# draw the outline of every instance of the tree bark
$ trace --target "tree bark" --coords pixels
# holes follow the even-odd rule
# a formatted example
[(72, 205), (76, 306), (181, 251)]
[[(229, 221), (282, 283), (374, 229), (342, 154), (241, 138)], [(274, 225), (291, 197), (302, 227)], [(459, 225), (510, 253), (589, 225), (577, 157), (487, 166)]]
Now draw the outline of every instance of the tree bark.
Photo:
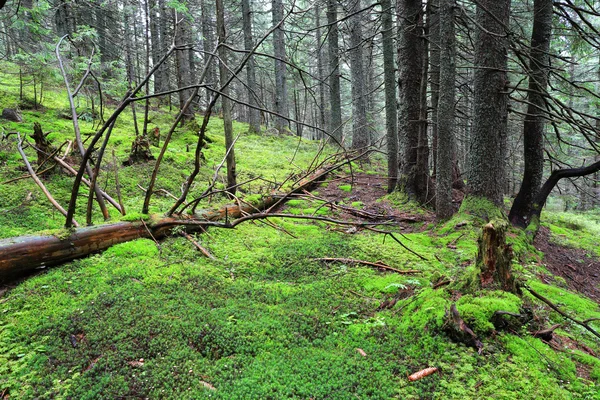
[(361, 8), (361, 0), (350, 0), (349, 14), (351, 14), (350, 21), (350, 55), (351, 77), (352, 107), (353, 136), (352, 137), (352, 149), (364, 149), (369, 146), (369, 135), (367, 123), (367, 99), (365, 87), (366, 79), (364, 68), (364, 62), (362, 40), (361, 18), (364, 18), (358, 12)]
[[(176, 52), (177, 83), (179, 88), (186, 87), (192, 85), (192, 80), (189, 59), (189, 49), (178, 49)], [(190, 23), (186, 15), (177, 13), (173, 10), (173, 17), (176, 21), (175, 40), (175, 45), (181, 47), (189, 45), (188, 40), (190, 36), (189, 32), (191, 28)], [(179, 107), (180, 111), (184, 109), (184, 106), (187, 100), (193, 93), (193, 89), (188, 89), (178, 91)], [(190, 121), (194, 119), (194, 114), (193, 107), (188, 107), (184, 114), (184, 121)]]
[(541, 186), (543, 177), (544, 157), (544, 134), (545, 118), (544, 113), (545, 103), (543, 95), (547, 89), (550, 58), (549, 53), (552, 30), (553, 4), (552, 0), (534, 0), (533, 28), (531, 42), (531, 50), (529, 64), (529, 89), (527, 93), (527, 100), (528, 106), (523, 129), (524, 159), (524, 173), (520, 189), (514, 201), (509, 214), (509, 219), (515, 226), (526, 227), (528, 223), (527, 218), (533, 205), (533, 201)]
[[(225, 87), (220, 90), (223, 94), (222, 98), (223, 118), (226, 152), (227, 176), (227, 190), (231, 195), (235, 195), (237, 182), (236, 165), (234, 146), (233, 132), (231, 110), (231, 102), (228, 97), (229, 87)], [(219, 59), (220, 57), (219, 68), (220, 82), (227, 82), (229, 73), (226, 65), (227, 61), (227, 51), (224, 46), (226, 38), (224, 13), (223, 0), (216, 0), (217, 18), (217, 33), (219, 46), (218, 49)]]
[(432, 147), (432, 153), (433, 169), (432, 176), (437, 177), (437, 165), (438, 121), (438, 111), (440, 83), (440, 45), (440, 0), (430, 0), (427, 4), (427, 12), (429, 31), (430, 60), (429, 75), (431, 95)]
[[(249, 0), (242, 0), (243, 27), (244, 37), (244, 47), (246, 51), (251, 51), (254, 46), (254, 42), (252, 32), (252, 12)], [(252, 106), (257, 107), (256, 95), (258, 97), (258, 89), (256, 81), (256, 64), (253, 56), (249, 58), (246, 66), (248, 102)], [(258, 108), (248, 107), (248, 113), (249, 131), (252, 133), (256, 133), (260, 132), (260, 116)]]
[(328, 132), (335, 140), (338, 144), (342, 145), (343, 133), (341, 103), (339, 56), (339, 34), (337, 22), (337, 0), (327, 0), (327, 20), (329, 28), (328, 39), (328, 48), (330, 73), (329, 78), (330, 115), (328, 128)]
[(454, 122), (455, 100), (455, 75), (456, 71), (455, 58), (456, 49), (454, 22), (454, 0), (440, 0), (439, 26), (440, 52), (439, 97), (437, 121), (438, 125), (437, 162), (436, 189), (436, 213), (439, 218), (444, 219), (448, 218), (453, 214), (452, 195), (454, 148)]
[[(289, 124), (287, 119), (288, 113), (287, 88), (286, 75), (286, 65), (285, 36), (283, 28), (283, 23), (273, 33), (274, 62), (275, 82), (275, 112), (280, 115), (275, 117), (275, 129), (280, 133), (284, 133), (289, 130)], [(282, 0), (272, 0), (272, 19), (273, 25), (279, 24), (284, 19), (284, 9)]]
[[(204, 56), (204, 64), (207, 69), (206, 82), (211, 85), (216, 90), (219, 86), (218, 78), (213, 65), (208, 65), (210, 57), (206, 52), (211, 52), (215, 49), (214, 30), (211, 16), (213, 11), (208, 5), (208, 0), (201, 0), (202, 22), (203, 49), (205, 53)], [(212, 96), (211, 90), (206, 90), (206, 105), (208, 105)]]
[(424, 203), (426, 194), (422, 191), (423, 187), (427, 187), (428, 170), (419, 169), (419, 146), (424, 144), (419, 142), (421, 135), (421, 96), (423, 72), (422, 35), (422, 0), (399, 0), (397, 4), (399, 20), (398, 63), (399, 75), (399, 89), (400, 99), (398, 135), (402, 146), (402, 152), (400, 185), (409, 197)]
[(482, 235), (479, 241), (479, 249), (477, 259), (477, 265), (479, 269), (480, 284), (482, 288), (496, 287), (502, 290), (517, 293), (518, 289), (514, 278), (512, 274), (512, 258), (513, 254), (511, 246), (506, 243), (506, 230), (508, 225), (505, 221), (499, 220), (494, 220), (487, 224), (483, 228)]
[(394, 192), (398, 179), (398, 144), (397, 121), (396, 78), (394, 60), (393, 26), (392, 15), (393, 11), (391, 3), (391, 0), (382, 0), (381, 4), (382, 10), (382, 39), (384, 71), (385, 105), (388, 173), (388, 193)]
[(510, 0), (480, 0), (477, 4), (476, 18), (477, 22), (475, 43), (474, 106), (474, 116), (468, 179), (470, 191), (474, 196), (483, 197), (498, 205), (502, 204), (505, 175), (505, 156), (506, 152), (508, 103), (507, 86), (507, 61), (508, 43), (506, 31), (509, 22)]
[[(316, 24), (315, 34), (317, 50), (317, 75), (319, 81), (318, 85), (319, 89), (318, 122), (316, 125), (321, 129), (326, 130), (326, 114), (327, 108), (325, 100), (325, 80), (326, 78), (325, 65), (321, 25), (321, 10), (319, 2), (315, 3), (315, 26)], [(323, 138), (323, 134), (320, 132), (316, 132), (316, 136), (319, 140)]]

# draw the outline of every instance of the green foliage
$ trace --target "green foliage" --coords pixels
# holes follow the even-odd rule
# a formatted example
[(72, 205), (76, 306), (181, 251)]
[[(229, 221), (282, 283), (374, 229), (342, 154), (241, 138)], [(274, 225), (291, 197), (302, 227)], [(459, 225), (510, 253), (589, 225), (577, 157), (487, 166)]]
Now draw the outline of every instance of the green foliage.
[[(555, 312), (543, 311), (535, 299), (494, 291), (457, 292), (459, 282), (476, 279), (474, 262), (481, 222), (500, 213), (496, 206), (471, 198), (451, 220), (396, 236), (411, 252), (387, 236), (364, 232), (349, 235), (327, 228), (323, 222), (270, 218), (271, 225), (250, 222), (233, 229), (213, 229), (195, 238), (217, 258), (213, 261), (203, 257), (186, 239), (174, 235), (157, 245), (153, 240), (141, 239), (117, 245), (100, 254), (52, 268), (22, 282), (0, 296), (0, 392), (21, 399), (75, 398), (79, 399), (148, 398), (180, 399), (357, 398), (379, 399), (464, 398), (495, 398), (598, 399), (600, 367), (596, 359), (579, 351), (558, 353), (526, 332), (496, 333), (489, 320), (496, 310), (519, 312), (523, 305), (535, 305), (538, 318), (565, 323)], [(310, 165), (318, 144), (291, 136), (280, 137), (249, 135), (245, 124), (234, 123), (240, 181), (262, 176), (272, 182), (282, 182), (295, 167)], [(47, 230), (62, 239), (72, 232), (60, 229), (64, 221), (29, 179), (0, 186), (0, 238)], [(537, 255), (522, 232), (511, 231), (508, 238), (517, 256), (514, 265), (530, 278), (529, 285), (581, 319), (600, 317), (597, 304), (564, 289), (539, 283), (530, 261)], [(197, 133), (189, 126), (177, 128), (155, 187), (176, 195), (190, 170)], [(2, 123), (4, 128), (30, 134), (35, 121), (41, 122), (55, 144), (72, 138), (72, 121), (58, 117), (67, 107), (64, 92), (49, 89), (44, 98), (45, 113), (24, 111), (25, 124)], [(121, 167), (118, 174), (128, 216), (122, 217), (111, 209), (112, 220), (153, 222), (151, 216), (138, 214), (145, 193), (136, 185), (145, 186), (154, 163)], [(214, 119), (208, 125), (209, 141), (197, 184), (189, 195), (201, 195), (225, 153), (221, 119)], [(582, 219), (545, 213), (555, 237), (576, 238), (572, 244), (589, 245), (598, 232), (593, 217)], [(452, 303), (484, 342), (484, 355), (451, 340), (443, 333), (444, 315)], [(108, 144), (116, 150), (117, 165), (127, 158), (132, 138), (132, 116), (123, 113)], [(12, 140), (0, 143), (0, 181), (14, 178), (22, 163)], [(325, 262), (317, 259), (330, 257), (380, 261), (394, 268), (420, 271), (409, 276), (351, 263)], [(56, 173), (45, 181), (60, 204), (69, 202), (72, 178)], [(285, 212), (302, 215), (330, 213), (322, 202), (293, 199), (287, 203)], [(246, 202), (256, 203), (277, 185), (256, 180), (242, 193)], [(427, 213), (398, 191), (384, 198), (404, 212)], [(150, 126), (165, 133), (174, 117), (153, 105)], [(598, 346), (578, 327), (565, 325), (560, 333), (598, 351)], [(172, 197), (154, 194), (150, 215), (162, 214), (172, 205)], [(110, 193), (115, 184), (111, 158), (100, 172), (100, 180)], [(15, 106), (19, 99), (8, 84), (0, 87), (2, 106)], [(441, 372), (412, 383), (405, 376), (432, 365)], [(198, 206), (206, 209), (229, 201), (225, 197), (214, 196)], [(377, 159), (370, 165), (353, 165), (370, 173), (386, 171)], [(95, 132), (93, 121), (80, 120), (84, 136)], [(87, 99), (82, 99), (78, 109), (95, 118)], [(433, 290), (432, 283), (448, 278), (453, 283)], [(578, 377), (576, 367), (586, 365), (590, 377)], [(3, 68), (0, 77), (4, 82), (13, 79)], [(78, 204), (77, 217), (83, 216), (85, 204)], [(381, 307), (392, 299), (398, 300), (390, 309)], [(103, 223), (97, 211), (93, 223)], [(364, 207), (358, 200), (351, 207)]]

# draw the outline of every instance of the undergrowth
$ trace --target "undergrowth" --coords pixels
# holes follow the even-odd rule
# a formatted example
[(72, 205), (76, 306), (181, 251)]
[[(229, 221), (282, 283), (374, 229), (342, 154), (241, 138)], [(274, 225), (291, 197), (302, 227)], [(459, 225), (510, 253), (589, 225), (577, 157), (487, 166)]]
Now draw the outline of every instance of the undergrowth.
[[(411, 234), (389, 227), (408, 250), (388, 236), (364, 231), (347, 233), (320, 222), (272, 218), (269, 225), (259, 221), (244, 223), (234, 230), (212, 229), (194, 238), (214, 255), (216, 260), (205, 259), (188, 240), (175, 235), (159, 243), (143, 239), (117, 245), (99, 254), (39, 273), (0, 293), (0, 395), (18, 399), (104, 399), (127, 398), (178, 399), (282, 399), (287, 398), (442, 399), (600, 399), (600, 361), (584, 349), (599, 351), (598, 341), (525, 293), (522, 297), (502, 292), (476, 289), (461, 294), (458, 289), (473, 272), (481, 224), (497, 214), (490, 205), (472, 200), (448, 222), (414, 227)], [(240, 193), (249, 202), (257, 201), (298, 166), (307, 168), (319, 144), (289, 136), (281, 137), (246, 134), (246, 125), (235, 123), (235, 134), (242, 133), (235, 147), (241, 181), (263, 176)], [(60, 236), (63, 217), (51, 209), (33, 183), (26, 179), (0, 186), (0, 238), (48, 230)], [(514, 230), (507, 235), (515, 254), (514, 269), (528, 285), (580, 319), (600, 318), (599, 305), (564, 289), (542, 283), (537, 280), (539, 255), (522, 232)], [(156, 187), (177, 196), (190, 169), (196, 135), (188, 125), (177, 129)], [(528, 308), (533, 310), (538, 327), (560, 322), (559, 335), (581, 346), (558, 352), (530, 334), (527, 326), (505, 331), (496, 330), (490, 319), (496, 310), (519, 313)], [(33, 121), (40, 121), (56, 145), (72, 136), (71, 122), (57, 117), (65, 109), (64, 92), (47, 90), (44, 113), (24, 110), (24, 124), (4, 124), (5, 131), (31, 132)], [(543, 213), (556, 241), (597, 251), (591, 244), (598, 234), (597, 221), (570, 215)], [(128, 215), (122, 218), (111, 209), (111, 219), (134, 221), (149, 217), (139, 214), (143, 194), (153, 163), (119, 168), (119, 178)], [(200, 178), (190, 195), (201, 194), (225, 152), (220, 119), (211, 119)], [(483, 341), (483, 353), (450, 339), (445, 332), (445, 313), (454, 302), (463, 319)], [(124, 114), (111, 139), (119, 164), (128, 157), (132, 136), (132, 116)], [(0, 150), (0, 180), (5, 181), (23, 173), (13, 142), (3, 141)], [(293, 199), (287, 204), (286, 213), (330, 215), (332, 211), (321, 202)], [(72, 178), (57, 172), (45, 179), (50, 190), (63, 205), (68, 201)], [(347, 262), (323, 262), (322, 257), (378, 261), (400, 270), (417, 270), (412, 274), (401, 274)], [(426, 213), (397, 192), (381, 199), (408, 213)], [(153, 107), (150, 127), (166, 131), (172, 118), (166, 110)], [(163, 193), (153, 197), (151, 213), (163, 213), (174, 201)], [(114, 177), (110, 158), (98, 181), (112, 193)], [(438, 367), (438, 373), (412, 383), (406, 376), (427, 367)], [(356, 165), (356, 169), (368, 175), (386, 171), (377, 161), (370, 165)], [(199, 206), (209, 208), (228, 200), (215, 196)], [(17, 101), (12, 91), (2, 99), (4, 108)], [(80, 121), (85, 135), (94, 132), (93, 122)], [(345, 204), (359, 209), (365, 204), (351, 198)], [(84, 204), (78, 204), (77, 215), (82, 217)], [(351, 192), (352, 188), (342, 185), (339, 190)], [(3, 82), (11, 77), (0, 73)]]

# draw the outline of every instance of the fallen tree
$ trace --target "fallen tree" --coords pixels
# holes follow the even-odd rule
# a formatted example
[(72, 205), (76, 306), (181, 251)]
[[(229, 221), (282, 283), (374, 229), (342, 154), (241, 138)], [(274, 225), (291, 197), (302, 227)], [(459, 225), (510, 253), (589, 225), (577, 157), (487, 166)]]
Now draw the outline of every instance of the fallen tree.
[[(228, 205), (212, 210), (198, 211), (193, 214), (126, 222), (121, 222), (96, 226), (61, 230), (53, 234), (30, 235), (0, 240), (0, 282), (12, 279), (26, 272), (60, 264), (105, 250), (113, 245), (141, 238), (163, 238), (172, 232), (174, 228), (181, 227), (188, 233), (202, 231), (211, 226), (231, 228), (245, 221), (262, 218), (285, 216), (270, 212), (281, 205), (294, 194), (313, 189), (331, 172), (351, 162), (354, 158), (332, 166), (322, 167), (296, 182), (287, 193), (274, 192), (254, 204), (246, 203), (239, 201), (237, 205)], [(311, 217), (311, 218), (330, 222), (339, 222), (328, 218)], [(299, 218), (304, 216), (289, 216)]]

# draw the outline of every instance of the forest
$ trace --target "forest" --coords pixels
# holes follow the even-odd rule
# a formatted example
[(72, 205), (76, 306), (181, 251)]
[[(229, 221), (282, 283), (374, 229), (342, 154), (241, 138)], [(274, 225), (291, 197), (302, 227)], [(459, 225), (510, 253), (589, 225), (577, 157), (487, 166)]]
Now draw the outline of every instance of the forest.
[(600, 399), (600, 0), (0, 0), (0, 399)]

